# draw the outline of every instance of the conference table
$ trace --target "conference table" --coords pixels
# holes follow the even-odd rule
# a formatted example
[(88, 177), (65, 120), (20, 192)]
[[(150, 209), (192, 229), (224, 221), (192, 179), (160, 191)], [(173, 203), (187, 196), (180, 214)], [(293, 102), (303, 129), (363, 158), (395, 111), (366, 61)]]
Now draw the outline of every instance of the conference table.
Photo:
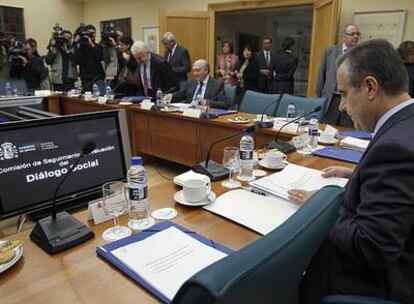
[[(87, 219), (87, 211), (81, 211), (74, 215), (95, 232), (95, 238), (69, 250), (53, 255), (49, 255), (36, 246), (29, 238), (30, 231), (25, 231), (14, 235), (9, 238), (23, 240), (23, 257), (10, 269), (0, 275), (0, 303), (141, 303), (159, 303), (157, 299), (104, 260), (96, 255), (96, 247), (106, 243), (101, 236), (103, 231), (113, 225), (112, 220), (98, 225)], [(174, 207), (179, 214), (172, 221), (234, 250), (238, 250), (260, 238), (259, 234), (238, 224), (198, 207), (183, 206), (174, 202), (173, 195), (181, 189), (171, 181), (166, 180), (156, 185), (149, 185), (149, 201), (151, 210), (166, 207)], [(341, 165), (353, 168), (353, 164), (315, 156), (296, 153), (288, 154), (289, 162), (316, 169), (321, 169), (333, 165)], [(220, 182), (213, 182), (213, 191), (219, 195), (229, 190), (221, 187)], [(127, 217), (122, 215), (121, 224), (126, 225)]]

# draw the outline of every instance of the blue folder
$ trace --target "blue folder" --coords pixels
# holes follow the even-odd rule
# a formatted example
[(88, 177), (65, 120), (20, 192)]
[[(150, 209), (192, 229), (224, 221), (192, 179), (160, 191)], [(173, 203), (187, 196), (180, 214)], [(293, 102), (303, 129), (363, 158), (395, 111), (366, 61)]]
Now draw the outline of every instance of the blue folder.
[(235, 110), (229, 110), (219, 109), (215, 109), (210, 111), (209, 112), (209, 113), (214, 115), (221, 116), (232, 114), (234, 114), (238, 112)]
[(350, 130), (348, 131), (341, 131), (339, 132), (340, 136), (344, 137), (348, 137), (346, 136), (362, 139), (371, 139), (372, 137), (372, 133), (366, 131), (360, 130)]
[(152, 99), (151, 97), (143, 96), (126, 96), (128, 97), (123, 97), (122, 100), (124, 102), (129, 102), (136, 103), (141, 102), (145, 99)]
[(164, 303), (170, 303), (170, 300), (163, 295), (159, 291), (130, 269), (116, 257), (111, 252), (111, 251), (123, 246), (146, 239), (154, 234), (172, 226), (186, 233), (200, 242), (228, 254), (232, 254), (233, 250), (219, 244), (185, 228), (169, 221), (164, 221), (153, 226), (139, 233), (123, 239), (109, 243), (103, 246), (97, 247), (96, 251), (98, 255), (105, 259), (120, 270), (131, 279), (153, 294)]
[(340, 160), (341, 160), (353, 163), (358, 163), (360, 160), (363, 154), (363, 152), (354, 150), (346, 149), (335, 147), (326, 147), (321, 149), (320, 149), (313, 152), (314, 155), (324, 157)]

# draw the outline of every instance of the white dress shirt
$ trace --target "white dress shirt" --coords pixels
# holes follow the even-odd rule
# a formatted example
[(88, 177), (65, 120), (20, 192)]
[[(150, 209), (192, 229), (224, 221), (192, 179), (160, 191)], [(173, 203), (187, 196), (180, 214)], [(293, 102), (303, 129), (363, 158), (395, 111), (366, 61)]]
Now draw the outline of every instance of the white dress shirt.
[[(152, 91), (151, 78), (151, 71), (150, 73), (151, 66), (150, 61), (151, 63), (151, 54), (149, 54), (148, 57), (148, 59), (146, 63), (146, 70), (148, 89), (151, 89)], [(140, 73), (142, 85), (144, 86), (144, 64), (140, 64)]]

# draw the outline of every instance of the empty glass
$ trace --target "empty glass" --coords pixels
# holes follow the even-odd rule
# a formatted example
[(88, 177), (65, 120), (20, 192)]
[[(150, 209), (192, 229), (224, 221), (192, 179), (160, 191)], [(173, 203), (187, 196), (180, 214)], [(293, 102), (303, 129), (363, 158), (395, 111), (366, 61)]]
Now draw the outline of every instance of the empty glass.
[(125, 212), (127, 208), (127, 202), (125, 197), (124, 188), (124, 182), (115, 181), (106, 183), (102, 186), (103, 196), (103, 206), (105, 213), (114, 216), (114, 226), (104, 231), (102, 235), (103, 238), (108, 241), (113, 241), (121, 239), (131, 235), (132, 231), (129, 228), (119, 225), (119, 215)]
[(241, 183), (232, 179), (232, 171), (234, 172), (239, 170), (240, 165), (240, 161), (239, 148), (235, 147), (225, 147), (223, 151), (223, 166), (229, 170), (229, 179), (225, 181), (222, 182), (221, 185), (226, 188), (231, 188), (229, 189), (237, 188), (241, 186)]

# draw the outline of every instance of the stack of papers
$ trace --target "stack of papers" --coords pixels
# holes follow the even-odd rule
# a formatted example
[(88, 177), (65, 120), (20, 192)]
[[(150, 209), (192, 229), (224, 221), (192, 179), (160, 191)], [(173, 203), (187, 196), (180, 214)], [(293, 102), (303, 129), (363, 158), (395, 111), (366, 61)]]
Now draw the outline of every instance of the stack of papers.
[(369, 142), (369, 140), (360, 139), (352, 137), (346, 137), (341, 141), (340, 145), (344, 148), (359, 151), (364, 152), (368, 146)]
[(290, 164), (280, 172), (275, 173), (252, 182), (250, 184), (254, 187), (269, 193), (283, 198), (287, 200), (288, 198), (288, 191), (292, 189), (300, 189), (310, 191), (318, 190), (329, 185), (336, 185), (341, 187), (345, 186), (348, 180), (344, 178), (333, 177), (331, 178), (323, 178), (321, 175), (321, 171), (312, 169), (297, 165)]

